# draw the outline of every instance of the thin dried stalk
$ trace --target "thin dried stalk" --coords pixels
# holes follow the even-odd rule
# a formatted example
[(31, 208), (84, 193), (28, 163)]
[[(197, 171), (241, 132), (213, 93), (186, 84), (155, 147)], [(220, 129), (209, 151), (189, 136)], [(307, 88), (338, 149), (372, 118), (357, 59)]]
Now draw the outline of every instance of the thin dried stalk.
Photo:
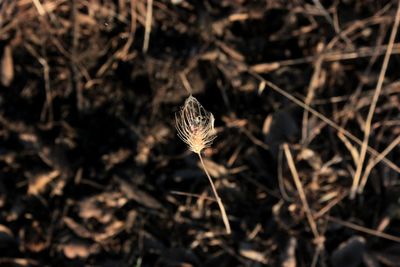
[(300, 199), (302, 203), (304, 211), (305, 211), (309, 224), (315, 238), (315, 240), (319, 240), (321, 236), (320, 235), (314, 218), (312, 212), (310, 208), (304, 191), (303, 186), (301, 182), (291, 153), (289, 147), (287, 143), (284, 143), (283, 147), (284, 151), (288, 164), (290, 170), (292, 174), (293, 178), (294, 181), (299, 194)]
[(189, 149), (198, 155), (206, 175), (209, 181), (216, 200), (218, 204), (225, 227), (228, 234), (231, 234), (231, 229), (225, 208), (219, 196), (211, 177), (208, 172), (200, 152), (205, 148), (211, 145), (216, 136), (214, 128), (214, 118), (212, 113), (206, 111), (198, 101), (197, 99), (190, 95), (186, 100), (184, 105), (179, 113), (175, 114), (176, 120), (176, 126), (179, 137), (188, 145)]
[(143, 47), (142, 51), (145, 53), (147, 52), (149, 44), (151, 30), (153, 5), (153, 0), (148, 0), (147, 3), (146, 19), (145, 26), (145, 33)]
[(326, 219), (333, 222), (341, 225), (348, 228), (374, 236), (385, 239), (400, 243), (400, 237), (389, 234), (372, 229), (368, 228), (352, 223), (348, 221), (344, 221), (334, 217), (329, 216), (325, 216)]
[(389, 40), (388, 47), (384, 57), (381, 70), (379, 75), (377, 84), (371, 103), (365, 124), (364, 137), (363, 142), (361, 146), (360, 152), (360, 156), (354, 176), (353, 181), (351, 188), (350, 195), (350, 199), (354, 199), (360, 185), (359, 185), (365, 159), (367, 152), (369, 141), (371, 129), (372, 120), (374, 115), (376, 106), (381, 92), (386, 72), (389, 62), (390, 58), (393, 48), (397, 32), (400, 22), (400, 0), (397, 5), (398, 5), (395, 19), (394, 23)]
[[(265, 79), (255, 72), (250, 70), (249, 69), (249, 73), (260, 81), (263, 87), (267, 86), (271, 89), (282, 95), (291, 101), (304, 109), (305, 109), (336, 130), (337, 132), (342, 134), (359, 145), (361, 146), (363, 142), (354, 135), (324, 115), (295, 97), (273, 83)], [(384, 157), (381, 161), (393, 170), (398, 173), (400, 173), (400, 167), (392, 161)], [(379, 152), (374, 149), (368, 145), (367, 150), (371, 155), (375, 156), (379, 156)]]
[(198, 155), (199, 157), (204, 170), (207, 176), (211, 186), (217, 202), (220, 209), (222, 218), (226, 229), (227, 234), (231, 234), (231, 229), (227, 214), (224, 206), (221, 199), (218, 194), (214, 184), (205, 166), (204, 162), (200, 153), (198, 153)]
[(360, 184), (358, 189), (358, 193), (361, 194), (363, 191), (369, 176), (373, 168), (385, 157), (395, 148), (400, 144), (400, 137), (399, 135), (396, 139), (391, 142), (389, 146), (376, 157), (370, 160), (368, 164), (360, 181)]

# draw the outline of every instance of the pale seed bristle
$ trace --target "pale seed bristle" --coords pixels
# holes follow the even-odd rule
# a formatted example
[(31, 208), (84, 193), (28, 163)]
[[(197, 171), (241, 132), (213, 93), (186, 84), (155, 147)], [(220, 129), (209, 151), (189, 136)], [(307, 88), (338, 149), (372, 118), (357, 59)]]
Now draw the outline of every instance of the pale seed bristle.
[(179, 112), (175, 114), (176, 120), (176, 127), (178, 132), (178, 136), (188, 145), (190, 150), (196, 153), (200, 153), (203, 149), (210, 146), (215, 138), (216, 137), (214, 127), (214, 117), (212, 113), (205, 110), (196, 98), (189, 96), (186, 100), (184, 105)]

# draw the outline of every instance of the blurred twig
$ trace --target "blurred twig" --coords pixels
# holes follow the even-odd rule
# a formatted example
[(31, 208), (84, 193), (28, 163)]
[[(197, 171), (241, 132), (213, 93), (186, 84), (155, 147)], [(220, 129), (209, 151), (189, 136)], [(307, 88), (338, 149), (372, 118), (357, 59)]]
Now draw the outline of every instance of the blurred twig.
[[(311, 113), (345, 136), (355, 142), (359, 145), (362, 145), (362, 141), (351, 133), (333, 121), (300, 100), (290, 94), (273, 83), (266, 80), (258, 74), (250, 70), (248, 72), (267, 86), (290, 100), (304, 109), (308, 109), (310, 113)], [(400, 173), (400, 167), (388, 159), (383, 157), (382, 162), (383, 162), (398, 173)], [(369, 146), (368, 145), (367, 151), (374, 156), (378, 156), (379, 152)]]
[(360, 184), (358, 189), (358, 193), (362, 193), (368, 179), (369, 175), (374, 167), (385, 157), (398, 145), (400, 144), (400, 135), (391, 142), (389, 146), (376, 157), (374, 159), (370, 159), (370, 160), (366, 167), (363, 175), (360, 181)]
[(147, 0), (147, 7), (146, 16), (145, 31), (143, 47), (143, 52), (146, 53), (148, 49), (150, 37), (152, 22), (152, 14), (153, 4), (153, 0)]
[(39, 0), (32, 0), (32, 1), (34, 4), (40, 15), (41, 16), (45, 15), (46, 13), (46, 12)]
[(378, 99), (380, 95), (386, 72), (394, 44), (400, 20), (400, 1), (398, 1), (398, 6), (395, 19), (387, 49), (379, 76), (377, 84), (367, 117), (365, 124), (364, 137), (361, 147), (360, 151), (360, 155), (353, 181), (350, 193), (350, 199), (354, 199), (356, 193), (358, 188), (361, 175), (368, 146), (369, 136), (370, 138), (371, 126), (373, 117)]
[(311, 266), (316, 266), (320, 254), (324, 247), (324, 243), (325, 237), (319, 233), (314, 217), (310, 208), (301, 182), (291, 153), (289, 147), (287, 143), (283, 144), (283, 148), (288, 164), (290, 170), (298, 192), (304, 210), (311, 229), (313, 233), (314, 237), (314, 241), (316, 245), (316, 248)]
[(317, 226), (306, 198), (304, 190), (301, 182), (291, 153), (289, 149), (289, 147), (287, 143), (286, 142), (283, 146), (284, 151), (288, 164), (290, 170), (297, 189), (301, 201), (309, 223), (311, 229), (316, 240), (317, 239), (321, 236), (320, 235), (318, 231)]
[[(314, 61), (320, 56), (324, 56), (324, 62), (330, 62), (346, 60), (356, 59), (364, 57), (369, 57), (377, 55), (382, 55), (387, 51), (388, 47), (386, 44), (381, 46), (369, 47), (362, 47), (354, 50), (342, 51), (337, 51), (327, 52), (324, 54), (316, 56), (310, 56), (302, 58), (292, 59), (285, 60), (265, 63), (261, 63), (251, 66), (251, 70), (257, 73), (267, 73), (278, 69), (283, 67), (292, 66), (296, 65), (309, 63)], [(392, 54), (400, 54), (400, 43), (393, 44)]]
[(344, 221), (334, 217), (329, 216), (325, 216), (328, 220), (346, 227), (357, 231), (366, 233), (377, 237), (382, 238), (396, 242), (400, 243), (400, 237), (395, 236), (385, 233), (372, 229), (361, 226), (350, 222)]

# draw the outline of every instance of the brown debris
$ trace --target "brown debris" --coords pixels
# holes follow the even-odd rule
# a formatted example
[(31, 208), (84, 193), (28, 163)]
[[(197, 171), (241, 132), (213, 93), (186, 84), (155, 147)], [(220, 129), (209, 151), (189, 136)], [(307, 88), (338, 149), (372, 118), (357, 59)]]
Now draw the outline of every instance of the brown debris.
[(0, 70), (0, 80), (2, 85), (6, 87), (9, 87), (14, 77), (14, 67), (12, 53), (11, 47), (9, 45), (4, 48), (3, 54), (1, 59)]
[(61, 174), (58, 170), (53, 170), (53, 171), (45, 173), (32, 176), (31, 175), (29, 179), (28, 194), (31, 195), (37, 195), (43, 192), (47, 187), (50, 182), (51, 182)]
[[(399, 40), (398, 33), (399, 1), (320, 1), (290, 1), (100, 0), (0, 0), (0, 266), (287, 266), (360, 266), (375, 267), (398, 266), (400, 237), (399, 226), (400, 124), (399, 120), (400, 88), (398, 73)], [(190, 95), (214, 114), (214, 130), (218, 134), (212, 145), (201, 151), (202, 158), (220, 195), (232, 233), (228, 237), (224, 231), (218, 202), (211, 193), (199, 158), (189, 152), (176, 135), (173, 116)], [(358, 184), (354, 200), (349, 199), (352, 182)]]

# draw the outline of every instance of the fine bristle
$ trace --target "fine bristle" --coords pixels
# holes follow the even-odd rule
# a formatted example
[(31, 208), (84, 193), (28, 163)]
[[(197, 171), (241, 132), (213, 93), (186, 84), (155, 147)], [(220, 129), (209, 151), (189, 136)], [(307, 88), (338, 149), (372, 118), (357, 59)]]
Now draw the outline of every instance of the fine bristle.
[(184, 105), (179, 112), (175, 114), (176, 120), (176, 127), (178, 132), (178, 136), (189, 146), (189, 149), (196, 153), (200, 153), (202, 149), (210, 146), (215, 138), (216, 137), (214, 127), (214, 117), (212, 113), (205, 110), (196, 98), (189, 96), (186, 100)]

